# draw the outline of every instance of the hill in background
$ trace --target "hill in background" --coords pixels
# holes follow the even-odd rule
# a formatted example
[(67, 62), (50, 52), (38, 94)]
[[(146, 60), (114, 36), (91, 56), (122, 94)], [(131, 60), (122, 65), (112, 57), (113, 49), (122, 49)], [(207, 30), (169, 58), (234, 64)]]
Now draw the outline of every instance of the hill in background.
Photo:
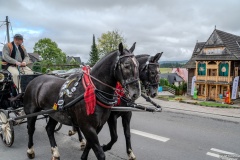
[(160, 61), (160, 68), (180, 68), (184, 66), (188, 60), (184, 60), (180, 61)]

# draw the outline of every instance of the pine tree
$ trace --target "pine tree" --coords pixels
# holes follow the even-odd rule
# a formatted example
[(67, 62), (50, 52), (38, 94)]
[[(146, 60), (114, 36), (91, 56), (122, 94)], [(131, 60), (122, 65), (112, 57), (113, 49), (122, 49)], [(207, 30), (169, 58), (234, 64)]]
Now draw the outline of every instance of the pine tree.
[(99, 59), (99, 54), (95, 40), (95, 36), (93, 34), (93, 43), (91, 47), (90, 56), (89, 62), (90, 66), (96, 65), (95, 64)]

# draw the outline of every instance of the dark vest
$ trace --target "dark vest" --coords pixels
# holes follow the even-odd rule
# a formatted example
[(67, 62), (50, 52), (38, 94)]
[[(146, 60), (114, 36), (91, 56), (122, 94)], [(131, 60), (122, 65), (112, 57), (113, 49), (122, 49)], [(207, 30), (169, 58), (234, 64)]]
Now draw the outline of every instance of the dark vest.
[[(13, 49), (11, 53), (11, 56), (14, 60), (16, 56), (16, 45), (15, 47), (14, 42), (11, 42), (13, 47)], [(24, 52), (21, 46), (18, 47), (18, 48), (21, 54), (21, 57), (23, 61), (25, 57), (25, 56)]]

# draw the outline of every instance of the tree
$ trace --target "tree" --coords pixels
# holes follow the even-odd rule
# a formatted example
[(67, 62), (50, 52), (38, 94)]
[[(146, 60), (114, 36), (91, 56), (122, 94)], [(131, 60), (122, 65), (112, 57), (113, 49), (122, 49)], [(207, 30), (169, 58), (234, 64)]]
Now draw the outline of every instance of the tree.
[(99, 59), (99, 54), (97, 46), (95, 42), (95, 37), (93, 34), (93, 43), (91, 47), (90, 56), (89, 62), (90, 66), (96, 65), (95, 64)]
[(66, 54), (59, 48), (58, 47), (57, 43), (53, 41), (49, 38), (43, 38), (45, 39), (40, 39), (36, 44), (35, 42), (34, 48), (34, 52), (40, 54), (43, 59), (42, 63), (48, 65), (58, 64), (62, 64), (66, 63)]
[(118, 30), (113, 30), (115, 31), (108, 31), (107, 33), (103, 33), (99, 39), (98, 37), (98, 46), (97, 46), (99, 51), (101, 55), (105, 55), (113, 51), (118, 49), (118, 45), (122, 42), (125, 48), (127, 48), (127, 45), (125, 44), (126, 40), (125, 39)]

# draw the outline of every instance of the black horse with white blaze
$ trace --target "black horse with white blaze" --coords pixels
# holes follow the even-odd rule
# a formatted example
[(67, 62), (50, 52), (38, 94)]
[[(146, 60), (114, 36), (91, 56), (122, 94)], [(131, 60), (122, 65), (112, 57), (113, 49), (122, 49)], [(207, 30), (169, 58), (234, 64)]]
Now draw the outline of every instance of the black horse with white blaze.
[[(115, 87), (118, 81), (123, 85), (126, 96), (131, 100), (135, 100), (140, 96), (139, 69), (138, 63), (135, 57), (132, 53), (135, 48), (135, 44), (128, 50), (123, 48), (122, 42), (119, 45), (119, 49), (110, 53), (101, 59), (92, 69), (89, 76), (92, 77), (92, 81), (98, 91), (100, 92), (103, 99), (113, 100), (115, 96)], [(66, 111), (61, 111), (50, 114), (49, 122), (46, 127), (47, 132), (51, 146), (52, 154), (52, 159), (56, 160), (60, 159), (60, 156), (54, 136), (54, 129), (57, 123), (59, 122), (63, 124), (72, 126), (73, 125), (79, 127), (83, 133), (87, 141), (86, 147), (82, 155), (81, 159), (86, 160), (90, 150), (92, 148), (98, 160), (105, 160), (105, 155), (103, 150), (99, 143), (98, 134), (109, 117), (112, 109), (101, 106), (105, 101), (97, 98), (97, 101), (94, 113), (87, 115), (87, 110), (85, 106), (86, 104), (84, 100), (80, 101)], [(52, 108), (53, 104), (57, 102), (62, 87), (63, 89), (63, 84), (68, 82), (64, 79), (49, 75), (44, 75), (36, 78), (29, 83), (26, 89), (24, 97), (24, 110), (26, 114), (29, 114)], [(32, 117), (27, 119), (27, 125), (29, 138), (27, 154), (30, 159), (35, 157), (33, 146), (33, 136), (35, 129), (35, 124), (37, 117)], [(69, 88), (73, 88), (76, 86), (72, 94), (67, 94), (64, 99), (65, 104), (67, 104), (81, 95), (86, 91), (82, 83), (73, 82), (75, 83), (69, 83)], [(80, 77), (76, 78), (80, 80)]]
[[(157, 95), (158, 90), (159, 78), (159, 73), (160, 73), (158, 60), (159, 60), (162, 55), (162, 53), (158, 53), (154, 56), (146, 55), (137, 55), (136, 58), (138, 60), (139, 64), (139, 77), (144, 88), (145, 88), (147, 95), (153, 98)], [(126, 143), (127, 154), (128, 154), (130, 160), (132, 160), (136, 159), (131, 146), (131, 142), (130, 123), (132, 115), (132, 114), (131, 110), (127, 112), (111, 112), (110, 116), (107, 122), (108, 123), (111, 137), (111, 141), (106, 145), (103, 145), (103, 150), (106, 151), (110, 150), (115, 142), (116, 142), (118, 138), (117, 131), (117, 119), (122, 116), (122, 124), (123, 126)], [(120, 106), (127, 106), (127, 102), (123, 100), (121, 100), (121, 102)]]

